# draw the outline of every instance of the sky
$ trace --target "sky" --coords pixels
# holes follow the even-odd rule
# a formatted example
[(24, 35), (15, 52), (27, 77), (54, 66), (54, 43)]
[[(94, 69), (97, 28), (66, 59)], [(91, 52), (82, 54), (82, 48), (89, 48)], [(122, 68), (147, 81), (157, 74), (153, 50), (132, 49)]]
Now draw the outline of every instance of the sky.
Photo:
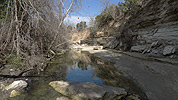
[[(82, 21), (86, 21), (86, 22), (89, 27), (90, 17), (95, 17), (101, 13), (104, 9), (104, 7), (102, 3), (99, 1), (103, 1), (101, 0), (82, 0), (82, 9), (81, 9), (77, 12), (73, 12), (68, 16), (66, 17), (65, 22), (65, 23), (72, 24), (74, 26), (78, 23)], [(125, 0), (110, 0), (111, 2), (111, 4), (116, 4), (116, 6), (119, 2), (123, 2)]]

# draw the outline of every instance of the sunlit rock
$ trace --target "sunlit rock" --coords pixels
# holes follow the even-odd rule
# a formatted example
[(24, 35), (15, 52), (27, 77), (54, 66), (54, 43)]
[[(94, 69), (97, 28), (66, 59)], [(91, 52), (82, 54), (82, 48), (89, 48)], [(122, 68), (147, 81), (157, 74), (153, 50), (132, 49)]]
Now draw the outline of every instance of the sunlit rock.
[(1, 83), (0, 85), (0, 89), (4, 89), (5, 88), (4, 84)]
[(55, 100), (71, 100), (69, 98), (65, 97), (60, 97)]
[(27, 87), (27, 82), (23, 81), (24, 80), (20, 80), (18, 81), (14, 81), (13, 83), (3, 89), (6, 90), (18, 88), (23, 88)]
[(112, 100), (119, 99), (127, 95), (127, 91), (126, 93), (125, 89), (121, 88), (108, 86), (104, 85), (99, 85), (92, 83), (72, 83), (61, 81), (52, 81), (54, 82), (50, 82), (49, 85), (53, 87), (56, 91), (68, 97), (71, 97), (72, 99), (79, 100), (96, 100), (100, 99), (107, 100)]
[(102, 50), (103, 48), (103, 46), (95, 46), (94, 45), (93, 50)]
[(20, 95), (20, 92), (14, 90), (12, 91), (11, 92), (10, 97), (14, 97)]

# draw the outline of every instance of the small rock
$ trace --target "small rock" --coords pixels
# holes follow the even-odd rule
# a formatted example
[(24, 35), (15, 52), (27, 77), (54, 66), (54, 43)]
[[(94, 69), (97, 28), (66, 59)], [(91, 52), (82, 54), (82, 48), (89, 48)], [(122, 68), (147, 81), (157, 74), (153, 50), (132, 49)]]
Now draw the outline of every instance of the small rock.
[(60, 97), (55, 100), (71, 100), (69, 98), (65, 97)]
[(98, 47), (93, 47), (93, 50), (98, 50)]
[(127, 97), (128, 99), (129, 100), (140, 100), (140, 97), (137, 95), (131, 95)]
[(23, 73), (19, 74), (19, 76), (32, 76), (36, 73), (38, 73), (34, 70), (28, 70), (30, 71), (21, 72)]
[(138, 46), (133, 46), (131, 47), (131, 51), (142, 52), (148, 47), (145, 45), (136, 45)]
[(27, 82), (26, 82), (22, 80), (18, 80), (20, 81), (15, 81), (11, 84), (8, 86), (4, 88), (6, 90), (18, 88), (23, 88), (27, 87)]
[(70, 94), (70, 92), (66, 92), (66, 88), (70, 85), (69, 84), (68, 82), (60, 81), (53, 81), (55, 82), (50, 82), (49, 85), (53, 87), (56, 91), (64, 95), (66, 95)]
[(167, 55), (174, 54), (176, 50), (175, 47), (171, 46), (166, 46), (163, 51), (163, 55)]
[(171, 58), (176, 58), (176, 55), (170, 55), (172, 56), (168, 56)]
[(0, 89), (4, 89), (5, 88), (4, 84), (1, 83), (0, 85)]
[(154, 42), (153, 42), (150, 47), (151, 48), (152, 48), (158, 45), (158, 41)]
[(147, 44), (151, 44), (152, 42), (152, 40), (147, 40), (146, 42)]
[(103, 48), (103, 46), (95, 46), (94, 45), (93, 50), (102, 50)]
[(10, 95), (10, 97), (14, 97), (20, 95), (20, 92), (13, 90)]
[(156, 54), (160, 53), (156, 50), (152, 50), (152, 53)]
[(10, 71), (15, 71), (12, 69), (10, 69)]
[(123, 43), (121, 41), (119, 45), (121, 48), (123, 45)]

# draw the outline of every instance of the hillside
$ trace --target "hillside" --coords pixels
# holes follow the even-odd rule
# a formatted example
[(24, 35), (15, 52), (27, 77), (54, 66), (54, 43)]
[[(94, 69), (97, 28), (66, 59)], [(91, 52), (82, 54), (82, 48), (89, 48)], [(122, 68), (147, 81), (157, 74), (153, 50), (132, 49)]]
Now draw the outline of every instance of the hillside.
[[(163, 57), (167, 56), (171, 58), (178, 58), (178, 17), (175, 16), (178, 16), (178, 4), (177, 0), (151, 0), (144, 6), (136, 12), (136, 13), (129, 16), (127, 15), (122, 15), (116, 16), (120, 18), (120, 19), (116, 21), (114, 19), (109, 21), (107, 24), (103, 25), (104, 26), (100, 29), (106, 29), (110, 27), (111, 26), (115, 26), (115, 32), (114, 30), (115, 38), (116, 39), (114, 39), (104, 46), (107, 48), (122, 50), (138, 52), (145, 54), (149, 56), (159, 57)], [(102, 31), (104, 30), (99, 30)]]

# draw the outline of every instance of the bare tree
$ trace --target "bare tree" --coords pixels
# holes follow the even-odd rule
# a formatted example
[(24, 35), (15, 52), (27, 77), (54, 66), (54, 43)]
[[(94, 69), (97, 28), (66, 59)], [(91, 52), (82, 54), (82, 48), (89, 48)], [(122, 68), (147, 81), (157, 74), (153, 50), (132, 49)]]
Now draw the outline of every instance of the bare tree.
[(64, 26), (63, 22), (65, 18), (72, 10), (77, 8), (81, 1), (79, 0), (26, 0), (7, 0), (8, 4), (6, 8), (7, 12), (3, 22), (1, 22), (0, 33), (0, 48), (1, 52), (6, 51), (13, 52), (15, 51), (18, 56), (24, 59), (28, 58), (29, 56), (33, 56), (47, 54), (51, 51), (55, 51), (58, 48), (66, 47), (66, 42), (67, 44), (68, 40), (65, 35), (66, 29), (65, 24)]
[(97, 1), (101, 2), (101, 5), (105, 8), (103, 9), (107, 9), (111, 4), (111, 1), (113, 0), (99, 0)]
[(89, 24), (91, 27), (95, 25), (95, 18), (92, 16), (91, 15)]

